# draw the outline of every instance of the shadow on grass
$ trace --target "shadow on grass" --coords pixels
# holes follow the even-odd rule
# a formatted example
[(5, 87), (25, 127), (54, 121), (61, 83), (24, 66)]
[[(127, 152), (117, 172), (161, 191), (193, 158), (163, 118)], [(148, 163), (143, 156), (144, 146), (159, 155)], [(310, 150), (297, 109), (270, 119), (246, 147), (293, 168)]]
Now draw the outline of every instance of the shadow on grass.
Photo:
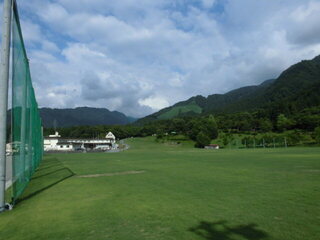
[(15, 201), (15, 205), (21, 202), (29, 199), (49, 189), (67, 179), (75, 175), (72, 170), (64, 166), (59, 160), (55, 159), (48, 159), (41, 164), (40, 168), (36, 171), (24, 193)]
[(43, 167), (42, 168), (37, 170), (36, 172), (38, 172), (46, 170), (50, 168), (56, 167), (56, 165), (54, 164), (52, 165), (51, 165)]
[(254, 240), (259, 240), (264, 239), (268, 237), (267, 233), (261, 230), (257, 229), (257, 225), (253, 224), (230, 226), (227, 221), (223, 221), (211, 222), (201, 221), (198, 226), (191, 228), (188, 230), (198, 235), (204, 239), (211, 240), (232, 240), (239, 239)]
[[(69, 169), (67, 168), (63, 167), (65, 168), (56, 169), (42, 175), (36, 176), (31, 178), (31, 180), (32, 180), (45, 177), (46, 176), (48, 176), (56, 173), (60, 171), (62, 171), (66, 169)], [(71, 171), (70, 168), (69, 170)]]

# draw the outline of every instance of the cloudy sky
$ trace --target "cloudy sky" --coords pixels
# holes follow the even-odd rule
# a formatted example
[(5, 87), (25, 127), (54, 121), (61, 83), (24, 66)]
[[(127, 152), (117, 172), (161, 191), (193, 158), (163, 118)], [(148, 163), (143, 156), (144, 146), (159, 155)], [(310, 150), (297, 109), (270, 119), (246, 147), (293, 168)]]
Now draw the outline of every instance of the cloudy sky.
[(40, 106), (61, 108), (83, 106), (102, 107), (123, 112), (130, 116), (141, 117), (195, 95), (207, 95), (215, 93), (223, 93), (238, 87), (260, 83), (264, 80), (277, 77), (285, 68), (303, 59), (310, 59), (320, 54), (320, 0), (130, 0), (18, 0), (22, 28), (30, 61), (34, 85), (38, 101)]

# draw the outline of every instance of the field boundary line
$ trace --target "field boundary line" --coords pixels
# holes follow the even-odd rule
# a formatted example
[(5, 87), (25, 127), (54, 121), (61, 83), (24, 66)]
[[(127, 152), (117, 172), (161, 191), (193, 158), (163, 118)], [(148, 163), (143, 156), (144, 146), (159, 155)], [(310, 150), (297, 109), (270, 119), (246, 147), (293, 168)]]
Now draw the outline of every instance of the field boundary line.
[(83, 175), (79, 175), (75, 177), (82, 178), (94, 178), (98, 177), (111, 176), (126, 175), (141, 174), (146, 172), (143, 170), (141, 171), (129, 171), (119, 172), (109, 173), (97, 174)]

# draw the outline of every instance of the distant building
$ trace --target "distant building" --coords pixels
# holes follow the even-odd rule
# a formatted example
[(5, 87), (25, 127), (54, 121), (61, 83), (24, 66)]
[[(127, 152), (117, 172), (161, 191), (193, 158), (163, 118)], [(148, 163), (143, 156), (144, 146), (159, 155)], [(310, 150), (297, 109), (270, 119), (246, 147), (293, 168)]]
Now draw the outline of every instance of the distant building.
[(109, 132), (106, 136), (105, 138), (108, 140), (113, 141), (115, 142), (116, 138), (112, 132)]
[(49, 138), (57, 138), (61, 137), (57, 131), (56, 131), (54, 135), (49, 135)]
[(6, 155), (11, 155), (12, 153), (12, 143), (7, 143), (6, 146)]
[(109, 132), (104, 139), (67, 139), (61, 138), (61, 137), (58, 132), (55, 132), (55, 134), (44, 138), (44, 151), (66, 151), (89, 150), (108, 150), (117, 148), (116, 139), (116, 138), (113, 133)]
[(205, 149), (219, 149), (219, 145), (215, 144), (212, 144), (205, 146)]

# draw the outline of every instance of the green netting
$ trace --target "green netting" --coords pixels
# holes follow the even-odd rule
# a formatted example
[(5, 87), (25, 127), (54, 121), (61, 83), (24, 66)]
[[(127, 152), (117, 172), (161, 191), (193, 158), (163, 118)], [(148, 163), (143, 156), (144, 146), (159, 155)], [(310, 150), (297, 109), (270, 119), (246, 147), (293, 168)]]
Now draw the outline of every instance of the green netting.
[(18, 12), (15, 3), (14, 5), (13, 11), (12, 32), (12, 132), (13, 154), (13, 170), (12, 177), (13, 181), (12, 190), (12, 197), (13, 201), (17, 200), (18, 198), (23, 192), (31, 178), (32, 175), (38, 166), (42, 158), (43, 150), (43, 141), (41, 121), (35, 96), (26, 52), (21, 31)]

